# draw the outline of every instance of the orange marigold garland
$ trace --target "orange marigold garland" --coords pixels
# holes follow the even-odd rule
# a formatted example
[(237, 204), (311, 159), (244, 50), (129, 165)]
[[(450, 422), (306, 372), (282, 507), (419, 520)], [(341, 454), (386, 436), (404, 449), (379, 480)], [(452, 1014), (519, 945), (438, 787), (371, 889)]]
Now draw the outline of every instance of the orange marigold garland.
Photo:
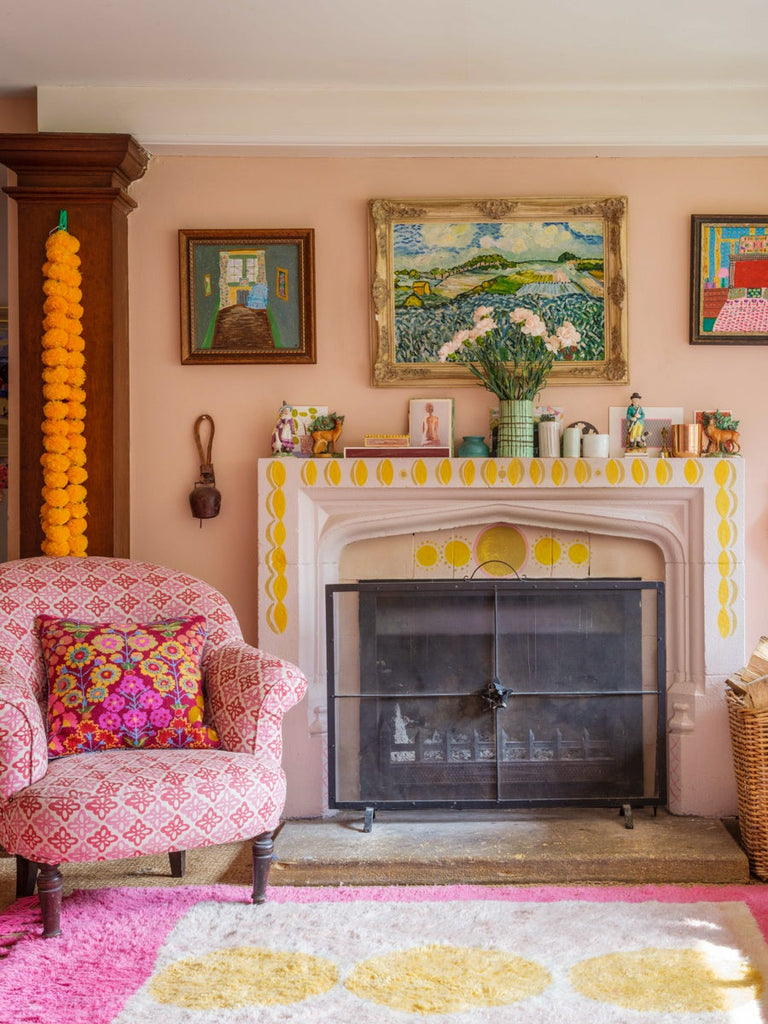
[(41, 551), (49, 556), (85, 555), (87, 550), (86, 527), (86, 487), (84, 422), (86, 393), (83, 387), (85, 377), (81, 318), (83, 314), (78, 240), (66, 230), (66, 215), (62, 214), (61, 227), (50, 235), (46, 244), (46, 261), (43, 266), (45, 299), (42, 344), (44, 419), (42, 426), (44, 452), (41, 458), (44, 480), (41, 520), (44, 537)]

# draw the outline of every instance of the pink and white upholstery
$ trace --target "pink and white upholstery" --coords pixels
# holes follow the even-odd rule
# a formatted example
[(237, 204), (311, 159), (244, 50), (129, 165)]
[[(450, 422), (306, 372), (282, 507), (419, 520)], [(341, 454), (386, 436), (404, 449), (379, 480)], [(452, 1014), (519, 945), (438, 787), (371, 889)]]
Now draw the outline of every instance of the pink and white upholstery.
[[(174, 875), (183, 873), (183, 850), (253, 838), (254, 902), (263, 902), (272, 851), (272, 838), (284, 807), (286, 783), (282, 765), (281, 717), (303, 696), (308, 682), (298, 668), (245, 644), (233, 610), (222, 595), (204, 582), (178, 571), (145, 562), (101, 557), (73, 558), (38, 557), (0, 564), (0, 844), (17, 858), (17, 892), (30, 896), (37, 878), (45, 936), (58, 935), (61, 900), (60, 863), (109, 860), (169, 852)], [(48, 761), (46, 726), (48, 686), (35, 620), (41, 613), (91, 622), (141, 622), (203, 614), (209, 626), (202, 662), (207, 717), (220, 735), (221, 749), (123, 749), (75, 754)]]

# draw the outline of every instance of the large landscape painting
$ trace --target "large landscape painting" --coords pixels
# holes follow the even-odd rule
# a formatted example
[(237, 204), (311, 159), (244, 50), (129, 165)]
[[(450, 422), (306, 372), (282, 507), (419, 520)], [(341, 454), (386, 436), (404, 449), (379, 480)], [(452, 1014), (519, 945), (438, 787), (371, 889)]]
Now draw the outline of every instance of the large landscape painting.
[(474, 310), (480, 305), (493, 307), (497, 316), (521, 306), (536, 312), (552, 331), (565, 320), (571, 320), (582, 337), (577, 351), (555, 365), (553, 379), (622, 382), (626, 377), (626, 344), (624, 326), (624, 199), (592, 200), (519, 200), (403, 202), (380, 200), (371, 203), (375, 245), (373, 290), (375, 334), (374, 383), (393, 384), (433, 378), (436, 384), (449, 379), (472, 380), (465, 367), (438, 363), (438, 350), (454, 333), (471, 323)]

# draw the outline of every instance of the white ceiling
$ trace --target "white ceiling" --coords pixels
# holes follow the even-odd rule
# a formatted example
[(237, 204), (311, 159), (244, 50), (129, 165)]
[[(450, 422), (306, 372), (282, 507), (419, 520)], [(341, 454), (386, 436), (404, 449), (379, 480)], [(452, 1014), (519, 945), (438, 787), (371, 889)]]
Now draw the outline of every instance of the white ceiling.
[(512, 87), (629, 86), (768, 85), (768, 3), (764, 0), (402, 0), (132, 0), (23, 0), (4, 15), (0, 46), (0, 90), (22, 89), (42, 85), (281, 87)]
[[(676, 113), (663, 98), (673, 94), (685, 120), (684, 106), (710, 103), (710, 120), (724, 118), (729, 108), (751, 109), (742, 126), (718, 125), (719, 133), (747, 143), (768, 134), (768, 0), (479, 0), (156, 0), (25, 0), (4, 17), (0, 41), (0, 96), (37, 88), (42, 130), (105, 130), (92, 111), (73, 127), (63, 112), (83, 95), (77, 87), (98, 88), (111, 101), (114, 129), (141, 133), (145, 111), (136, 98), (190, 90), (236, 90), (260, 96), (290, 93), (309, 105), (328, 106), (328, 97), (345, 96), (345, 110), (355, 95), (397, 98), (419, 118), (419, 97), (448, 106), (473, 96), (476, 106), (525, 91), (570, 105), (577, 94), (583, 107), (595, 96), (595, 117), (600, 117), (605, 97), (627, 96), (628, 117), (642, 121), (642, 97), (656, 98), (668, 118)], [(488, 126), (486, 143), (504, 142), (498, 125)], [(244, 141), (244, 133), (236, 126), (218, 140)], [(306, 128), (302, 134), (310, 143), (323, 141)], [(207, 127), (198, 133), (198, 143), (211, 133)], [(645, 144), (654, 133), (645, 125)], [(155, 125), (155, 142), (163, 132)], [(258, 138), (258, 125), (249, 137)]]

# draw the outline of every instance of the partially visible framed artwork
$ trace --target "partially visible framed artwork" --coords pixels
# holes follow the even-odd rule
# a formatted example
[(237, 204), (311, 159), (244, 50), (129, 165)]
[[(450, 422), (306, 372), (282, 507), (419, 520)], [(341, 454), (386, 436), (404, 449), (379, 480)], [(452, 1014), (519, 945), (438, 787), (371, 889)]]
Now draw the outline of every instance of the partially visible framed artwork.
[(181, 306), (181, 360), (183, 364), (206, 363), (315, 363), (314, 264), (314, 229), (228, 230), (204, 230), (180, 229), (179, 236)]
[(409, 400), (409, 435), (411, 447), (436, 448), (448, 448), (450, 453), (453, 454), (454, 410), (454, 400), (449, 398), (419, 398)]
[(465, 364), (439, 361), (439, 348), (457, 333), (471, 326), (475, 309), (490, 306), (496, 318), (522, 306), (538, 313), (552, 334), (566, 319), (572, 322), (581, 336), (577, 350), (559, 353), (549, 378), (550, 383), (627, 383), (628, 377), (627, 306), (626, 197), (592, 198), (519, 198), (419, 200), (377, 199), (369, 201), (372, 280), (372, 382), (379, 386), (470, 384), (477, 382)]
[(691, 215), (691, 344), (768, 345), (768, 214), (739, 216), (725, 215)]

